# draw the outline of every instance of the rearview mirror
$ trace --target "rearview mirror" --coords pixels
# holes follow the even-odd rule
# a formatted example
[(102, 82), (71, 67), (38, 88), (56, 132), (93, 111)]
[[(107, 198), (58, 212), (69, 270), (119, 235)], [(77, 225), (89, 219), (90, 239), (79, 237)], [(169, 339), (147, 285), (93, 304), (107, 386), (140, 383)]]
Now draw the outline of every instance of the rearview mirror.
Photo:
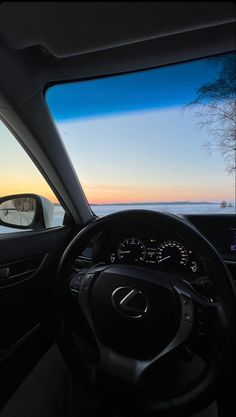
[(52, 226), (52, 220), (53, 216), (54, 206), (50, 201), (43, 197), (33, 194), (21, 194), (15, 195), (7, 196), (0, 198), (0, 225), (13, 228), (20, 229), (27, 229), (38, 230), (48, 228)]

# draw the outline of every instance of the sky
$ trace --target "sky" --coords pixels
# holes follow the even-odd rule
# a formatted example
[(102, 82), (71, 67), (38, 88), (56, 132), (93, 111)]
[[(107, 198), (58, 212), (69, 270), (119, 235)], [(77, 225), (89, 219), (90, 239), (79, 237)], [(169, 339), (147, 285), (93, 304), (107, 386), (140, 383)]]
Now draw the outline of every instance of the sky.
[(204, 133), (193, 127), (192, 115), (188, 115), (177, 107), (140, 112), (129, 112), (125, 114), (112, 114), (103, 118), (99, 117), (60, 123), (58, 127), (60, 134), (65, 139), (66, 147), (76, 169), (89, 201), (93, 203), (145, 202), (182, 201), (210, 201), (233, 200), (233, 178), (227, 174), (220, 155), (216, 153), (210, 156), (203, 149), (205, 138)]
[[(97, 203), (184, 201), (234, 201), (234, 177), (226, 173), (221, 154), (216, 151), (210, 156), (204, 147), (208, 139), (208, 133), (197, 126), (197, 119), (192, 111), (183, 108), (193, 100), (199, 87), (217, 79), (221, 66), (211, 59), (181, 64), (129, 74), (71, 83), (57, 85), (49, 88), (46, 93), (46, 101), (61, 137), (90, 203)], [(17, 192), (35, 192), (56, 201), (49, 187), (20, 146), (4, 126), (0, 124), (0, 147), (6, 151), (0, 154), (0, 164), (4, 179), (0, 184), (0, 194), (4, 195)]]
[(183, 109), (196, 97), (197, 90), (204, 84), (211, 83), (218, 78), (221, 68), (220, 61), (208, 59), (123, 75), (102, 78), (74, 83), (55, 85), (47, 91), (46, 100), (69, 155), (90, 203), (103, 203), (169, 201), (209, 201), (234, 200), (234, 183), (233, 176), (226, 173), (221, 153), (215, 151), (210, 157), (204, 146), (208, 139), (208, 133), (195, 126), (197, 121), (192, 111)]
[(47, 183), (34, 164), (13, 135), (1, 121), (0, 122), (0, 176), (0, 196), (24, 193), (35, 193), (44, 196), (53, 202), (57, 202), (57, 200)]

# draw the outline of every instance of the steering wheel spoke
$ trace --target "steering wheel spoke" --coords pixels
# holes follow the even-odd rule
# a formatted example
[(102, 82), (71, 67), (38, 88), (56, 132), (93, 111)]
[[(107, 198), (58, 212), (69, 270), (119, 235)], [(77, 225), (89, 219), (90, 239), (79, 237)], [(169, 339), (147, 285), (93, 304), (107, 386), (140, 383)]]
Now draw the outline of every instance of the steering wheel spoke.
[(191, 348), (191, 350), (205, 359), (212, 348), (213, 344), (217, 342), (216, 341), (218, 336), (218, 330), (221, 326), (220, 315), (220, 304), (217, 302), (207, 298), (198, 293), (193, 289), (188, 288), (189, 297), (191, 297), (193, 309), (193, 325), (191, 334), (187, 341), (187, 345)]

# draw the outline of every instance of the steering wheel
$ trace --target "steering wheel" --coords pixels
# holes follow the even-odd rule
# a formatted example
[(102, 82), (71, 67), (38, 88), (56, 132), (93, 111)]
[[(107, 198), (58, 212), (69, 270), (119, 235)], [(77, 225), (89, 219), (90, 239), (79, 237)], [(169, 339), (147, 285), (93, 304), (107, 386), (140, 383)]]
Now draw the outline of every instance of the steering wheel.
[[(173, 215), (145, 210), (128, 210), (97, 219), (80, 231), (67, 248), (63, 255), (60, 263), (57, 284), (60, 312), (59, 343), (62, 353), (72, 369), (82, 373), (96, 387), (95, 391), (101, 395), (105, 394), (108, 403), (115, 404), (124, 416), (182, 416), (196, 411), (214, 399), (217, 383), (230, 362), (235, 331), (235, 295), (232, 280), (220, 256), (210, 242), (185, 220)], [(132, 223), (139, 225), (159, 225), (163, 229), (176, 235), (192, 248), (202, 261), (207, 278), (214, 286), (214, 299), (209, 299), (201, 295), (177, 273), (169, 273), (134, 265), (100, 264), (71, 273), (74, 261), (89, 243), (104, 230)], [(187, 345), (195, 353), (208, 352), (204, 358), (206, 365), (202, 374), (185, 387), (171, 394), (162, 390), (165, 379), (165, 369), (170, 368), (171, 358), (178, 352), (183, 351)], [(199, 323), (205, 330), (205, 334), (199, 331)]]

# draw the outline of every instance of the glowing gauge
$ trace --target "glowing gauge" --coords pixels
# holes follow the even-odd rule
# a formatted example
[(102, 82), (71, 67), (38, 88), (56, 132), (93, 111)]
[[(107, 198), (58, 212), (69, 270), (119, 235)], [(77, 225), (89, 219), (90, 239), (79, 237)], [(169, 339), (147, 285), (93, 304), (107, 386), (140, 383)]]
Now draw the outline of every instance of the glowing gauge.
[(165, 266), (172, 267), (179, 266), (181, 265), (186, 266), (186, 265), (188, 261), (188, 253), (185, 247), (179, 242), (170, 240), (171, 241), (166, 241), (159, 245), (158, 249), (157, 250), (157, 256), (156, 260), (158, 264)]
[(145, 246), (139, 239), (135, 238), (128, 238), (121, 242), (121, 243), (117, 251), (117, 253), (118, 257), (121, 262), (134, 263), (143, 262), (145, 258), (146, 254), (146, 248)]

